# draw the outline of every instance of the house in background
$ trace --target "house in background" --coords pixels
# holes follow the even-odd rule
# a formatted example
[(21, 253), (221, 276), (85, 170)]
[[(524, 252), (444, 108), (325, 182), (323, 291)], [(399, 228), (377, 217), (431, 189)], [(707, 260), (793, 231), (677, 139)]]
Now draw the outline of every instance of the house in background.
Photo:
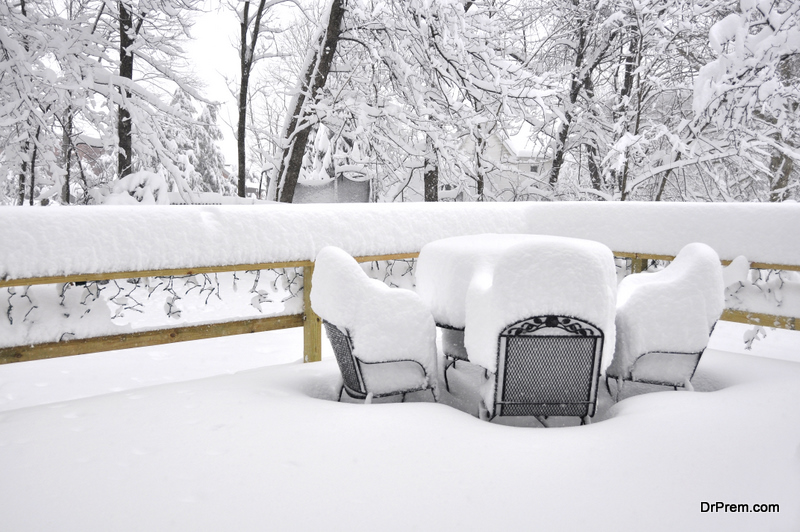
[[(491, 177), (484, 185), (484, 192), (486, 196), (499, 201), (522, 201), (530, 199), (536, 195), (533, 191), (546, 182), (547, 176), (552, 168), (552, 158), (540, 155), (545, 152), (541, 142), (537, 142), (536, 137), (530, 127), (523, 127), (516, 135), (508, 136), (501, 132), (495, 132), (487, 140), (483, 156), (488, 165), (502, 170), (491, 172)], [(473, 196), (477, 193), (474, 184), (457, 185), (458, 192), (453, 193), (454, 185), (444, 185), (440, 187), (440, 198), (445, 197), (447, 201), (464, 201), (466, 197)], [(475, 139), (467, 138), (462, 145), (462, 150), (468, 153), (475, 153)], [(471, 189), (466, 194), (463, 189), (466, 185)]]
[(546, 176), (552, 168), (552, 159), (548, 157), (544, 157), (540, 155), (542, 150), (533, 143), (528, 137), (518, 136), (505, 139), (502, 142), (501, 162), (509, 166), (515, 167), (519, 173), (529, 174), (533, 176)]

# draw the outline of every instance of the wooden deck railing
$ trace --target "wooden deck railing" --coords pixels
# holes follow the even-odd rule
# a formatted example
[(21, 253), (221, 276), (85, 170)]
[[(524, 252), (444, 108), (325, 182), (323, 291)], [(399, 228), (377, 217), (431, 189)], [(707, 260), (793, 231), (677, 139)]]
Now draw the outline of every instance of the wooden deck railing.
[[(320, 361), (321, 357), (322, 327), (320, 318), (314, 313), (310, 303), (311, 281), (314, 265), (310, 260), (271, 263), (243, 264), (214, 267), (117, 272), (0, 280), (0, 288), (48, 284), (125, 279), (145, 277), (176, 276), (255, 270), (290, 268), (302, 268), (304, 281), (304, 310), (302, 314), (297, 314), (167, 328), (122, 334), (0, 348), (0, 364), (35, 360), (137, 347), (141, 347), (193, 340), (298, 327), (304, 327), (304, 362)], [(735, 322), (796, 330), (796, 318), (737, 310), (726, 309), (720, 319)], [(631, 272), (637, 273), (646, 269), (648, 260), (672, 261), (675, 256), (626, 252), (614, 252), (615, 257), (631, 259)], [(356, 257), (358, 262), (411, 259), (419, 256), (418, 252)], [(787, 265), (753, 262), (750, 268), (800, 271), (800, 265)]]

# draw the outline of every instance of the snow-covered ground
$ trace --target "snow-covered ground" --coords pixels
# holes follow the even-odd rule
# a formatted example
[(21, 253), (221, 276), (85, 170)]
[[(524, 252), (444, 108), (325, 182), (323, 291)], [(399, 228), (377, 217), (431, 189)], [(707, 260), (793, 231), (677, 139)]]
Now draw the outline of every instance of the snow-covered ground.
[[(614, 407), (603, 390), (594, 423), (586, 427), (542, 428), (508, 426), (503, 418), (488, 424), (469, 414), (477, 411), (475, 384), (482, 374), (465, 364), (450, 372), (452, 395), (442, 390), (442, 404), (433, 404), (429, 391), (415, 395), (405, 404), (335, 403), (339, 373), (325, 341), (322, 363), (301, 364), (302, 329), (297, 329), (0, 366), (0, 529), (12, 531), (199, 530), (546, 530), (799, 530), (800, 517), (800, 332), (771, 331), (748, 352), (743, 349), (744, 326), (720, 321), (693, 381), (697, 392), (630, 393)], [(702, 512), (703, 504), (779, 504), (779, 513)]]

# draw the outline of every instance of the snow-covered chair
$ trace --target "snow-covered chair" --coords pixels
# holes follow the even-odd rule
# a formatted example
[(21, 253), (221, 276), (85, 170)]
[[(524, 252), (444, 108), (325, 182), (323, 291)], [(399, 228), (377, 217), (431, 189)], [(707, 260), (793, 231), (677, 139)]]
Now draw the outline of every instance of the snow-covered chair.
[(545, 418), (552, 416), (578, 416), (584, 425), (595, 412), (598, 383), (604, 351), (614, 344), (614, 314), (616, 289), (615, 266), (612, 251), (600, 243), (578, 239), (542, 236), (510, 247), (497, 261), (492, 274), (484, 283), (473, 282), (467, 295), (465, 343), (471, 362), (484, 367), (490, 375), (481, 390), (482, 401), (478, 414), (485, 419), (501, 416), (534, 416), (544, 425)]
[(343, 378), (339, 401), (345, 391), (352, 397), (370, 402), (371, 398), (400, 395), (423, 390), (431, 390), (435, 401), (439, 397), (436, 362), (435, 324), (429, 311), (416, 294), (409, 290), (389, 287), (379, 281), (369, 278), (352, 256), (339, 248), (328, 246), (319, 251), (315, 263), (310, 297), (313, 310), (322, 318)]
[(614, 357), (605, 375), (607, 389), (611, 395), (609, 378), (617, 381), (615, 398), (619, 397), (624, 380), (680, 388), (692, 389), (690, 382), (708, 342), (711, 333), (724, 308), (724, 292), (722, 268), (717, 253), (704, 243), (693, 243), (684, 247), (669, 266), (658, 272), (629, 275), (619, 283), (616, 318), (616, 347)]

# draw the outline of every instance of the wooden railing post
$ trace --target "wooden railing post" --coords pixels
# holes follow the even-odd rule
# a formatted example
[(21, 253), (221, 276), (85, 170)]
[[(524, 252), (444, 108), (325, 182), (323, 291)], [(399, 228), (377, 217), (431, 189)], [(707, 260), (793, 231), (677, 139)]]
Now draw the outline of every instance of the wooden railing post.
[(643, 272), (647, 270), (648, 264), (648, 259), (644, 259), (636, 257), (631, 259), (631, 273), (634, 274)]
[(310, 298), (314, 266), (313, 261), (303, 267), (304, 299), (304, 362), (315, 362), (321, 360), (321, 344), (322, 334), (321, 319), (312, 309)]

